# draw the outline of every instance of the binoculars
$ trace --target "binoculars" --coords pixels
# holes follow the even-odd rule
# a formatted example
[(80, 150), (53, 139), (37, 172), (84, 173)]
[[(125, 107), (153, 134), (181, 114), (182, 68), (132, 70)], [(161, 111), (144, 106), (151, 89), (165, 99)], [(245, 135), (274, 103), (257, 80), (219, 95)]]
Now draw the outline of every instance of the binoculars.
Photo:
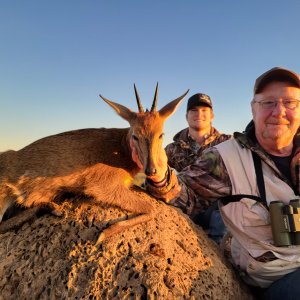
[(272, 201), (269, 206), (269, 210), (270, 214), (271, 222), (272, 233), (275, 246), (281, 246), (300, 245), (300, 199), (296, 199), (294, 200), (290, 200), (289, 204), (287, 205), (280, 201)]

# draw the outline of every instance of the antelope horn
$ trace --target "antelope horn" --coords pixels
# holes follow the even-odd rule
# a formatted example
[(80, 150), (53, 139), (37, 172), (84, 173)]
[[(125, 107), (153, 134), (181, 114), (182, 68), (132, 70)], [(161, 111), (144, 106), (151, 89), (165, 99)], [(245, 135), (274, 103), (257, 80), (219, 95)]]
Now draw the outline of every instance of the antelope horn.
[(136, 88), (136, 86), (134, 83), (134, 88), (137, 102), (138, 108), (140, 113), (143, 113), (144, 111), (142, 104), (141, 104), (139, 95)]
[(158, 81), (157, 83), (155, 93), (153, 102), (150, 112), (155, 112), (156, 110), (157, 101), (158, 89)]

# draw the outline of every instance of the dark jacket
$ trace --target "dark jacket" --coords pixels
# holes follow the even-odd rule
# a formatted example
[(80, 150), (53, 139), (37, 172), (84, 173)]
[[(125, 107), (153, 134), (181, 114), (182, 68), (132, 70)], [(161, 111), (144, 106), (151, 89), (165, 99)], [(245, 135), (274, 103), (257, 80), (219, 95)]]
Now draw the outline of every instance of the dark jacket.
[(186, 128), (177, 133), (173, 139), (175, 141), (166, 146), (165, 150), (168, 157), (168, 162), (169, 166), (173, 168), (179, 172), (196, 161), (202, 154), (203, 151), (210, 147), (211, 147), (231, 138), (231, 135), (223, 134), (219, 133), (216, 129), (212, 127), (210, 134), (206, 136), (204, 141), (200, 146), (188, 133), (190, 129)]

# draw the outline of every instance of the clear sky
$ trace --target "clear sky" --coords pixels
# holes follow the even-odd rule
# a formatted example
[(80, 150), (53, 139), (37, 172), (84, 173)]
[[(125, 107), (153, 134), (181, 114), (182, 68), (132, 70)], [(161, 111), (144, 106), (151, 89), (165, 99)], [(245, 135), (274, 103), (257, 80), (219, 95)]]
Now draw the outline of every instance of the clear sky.
[[(210, 95), (213, 101), (215, 115), (214, 126), (222, 132), (230, 133), (243, 130), (251, 118), (250, 104), (254, 79), (265, 71), (275, 66), (283, 66), (300, 73), (300, 54), (299, 21), (300, 1), (262, 0), (211, 1), (193, 0), (154, 0), (150, 1), (136, 0), (117, 1), (83, 0), (28, 0), (24, 1), (0, 0), (0, 151), (11, 149), (17, 150), (42, 137), (68, 130), (93, 127), (127, 127), (127, 123), (97, 96), (101, 94), (136, 111), (136, 105), (133, 84), (136, 83), (144, 107), (151, 108), (156, 82), (160, 82), (158, 108), (190, 89), (189, 97), (199, 91)], [(170, 142), (175, 133), (186, 126), (185, 114), (187, 98), (165, 124), (166, 143)]]

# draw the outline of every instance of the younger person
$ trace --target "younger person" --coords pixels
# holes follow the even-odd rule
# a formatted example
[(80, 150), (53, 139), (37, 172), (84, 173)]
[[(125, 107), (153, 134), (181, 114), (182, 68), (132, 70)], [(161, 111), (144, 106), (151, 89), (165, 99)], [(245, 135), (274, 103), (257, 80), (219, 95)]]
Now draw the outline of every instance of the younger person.
[[(175, 141), (167, 145), (165, 149), (168, 159), (168, 165), (173, 168), (178, 172), (182, 171), (186, 167), (194, 163), (201, 155), (204, 150), (208, 148), (216, 145), (231, 138), (231, 136), (226, 134), (222, 134), (211, 125), (214, 118), (213, 106), (211, 99), (208, 95), (201, 93), (197, 93), (189, 98), (187, 105), (186, 119), (188, 124), (188, 127), (182, 130), (175, 135), (173, 139)], [(193, 217), (193, 221), (204, 228), (207, 232), (208, 236), (218, 243), (220, 242), (226, 231), (226, 229), (218, 209), (217, 203), (214, 203), (203, 212)]]

